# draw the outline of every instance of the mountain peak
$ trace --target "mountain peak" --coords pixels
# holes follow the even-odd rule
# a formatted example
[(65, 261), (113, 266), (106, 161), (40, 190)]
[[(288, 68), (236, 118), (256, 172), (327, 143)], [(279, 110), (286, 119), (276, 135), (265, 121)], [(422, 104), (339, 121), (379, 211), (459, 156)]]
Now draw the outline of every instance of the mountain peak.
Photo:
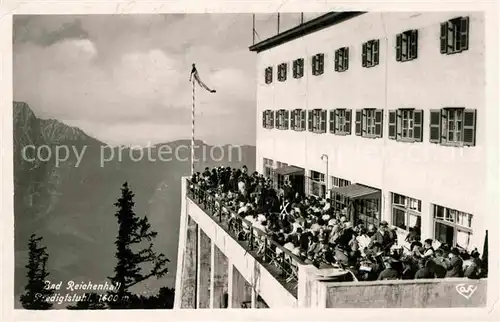
[(27, 142), (33, 142), (40, 139), (45, 143), (54, 144), (70, 141), (94, 141), (99, 144), (100, 142), (86, 134), (85, 132), (78, 128), (67, 125), (55, 119), (38, 119), (35, 114), (26, 102), (14, 101), (13, 104), (14, 111), (13, 115), (15, 139), (26, 136)]

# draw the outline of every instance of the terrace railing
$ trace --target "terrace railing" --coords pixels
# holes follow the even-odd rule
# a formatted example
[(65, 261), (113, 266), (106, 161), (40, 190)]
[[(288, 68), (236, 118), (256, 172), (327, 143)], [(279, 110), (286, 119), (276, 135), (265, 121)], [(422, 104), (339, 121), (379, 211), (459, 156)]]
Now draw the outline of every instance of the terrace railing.
[(237, 209), (228, 203), (217, 197), (217, 191), (212, 189), (203, 189), (198, 185), (193, 183), (187, 178), (187, 196), (215, 220), (219, 225), (222, 228), (260, 262), (280, 281), (290, 287), (294, 294), (298, 283), (298, 266), (305, 263), (297, 256), (272, 239), (272, 237), (257, 227), (253, 227), (252, 223), (246, 220), (237, 213)]

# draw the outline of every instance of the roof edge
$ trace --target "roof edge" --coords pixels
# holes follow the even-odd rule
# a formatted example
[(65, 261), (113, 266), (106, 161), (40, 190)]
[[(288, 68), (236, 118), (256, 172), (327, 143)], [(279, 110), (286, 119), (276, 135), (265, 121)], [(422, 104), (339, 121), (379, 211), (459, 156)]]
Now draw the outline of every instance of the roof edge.
[(249, 47), (249, 51), (260, 52), (269, 49), (312, 33), (355, 17), (365, 13), (360, 11), (345, 11), (343, 12), (333, 12), (327, 13), (307, 22), (292, 28), (286, 31), (266, 39)]

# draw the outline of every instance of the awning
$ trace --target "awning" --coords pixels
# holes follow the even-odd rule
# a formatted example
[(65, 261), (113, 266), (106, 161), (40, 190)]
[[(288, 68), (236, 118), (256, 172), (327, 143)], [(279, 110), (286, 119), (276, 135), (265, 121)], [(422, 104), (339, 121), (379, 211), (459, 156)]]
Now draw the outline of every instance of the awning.
[(304, 174), (304, 170), (305, 169), (294, 166), (289, 165), (282, 167), (281, 167), (274, 170), (275, 173), (281, 175), (295, 175)]
[(333, 187), (331, 190), (332, 192), (337, 193), (349, 198), (353, 199), (368, 198), (368, 197), (375, 198), (380, 197), (380, 190), (358, 184), (350, 184), (352, 185), (341, 187)]

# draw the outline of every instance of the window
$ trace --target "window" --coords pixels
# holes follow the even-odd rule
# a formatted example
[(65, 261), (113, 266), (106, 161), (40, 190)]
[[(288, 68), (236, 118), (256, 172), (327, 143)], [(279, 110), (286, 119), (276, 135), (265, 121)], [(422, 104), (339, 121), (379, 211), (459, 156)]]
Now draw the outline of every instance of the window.
[(440, 50), (441, 54), (452, 54), (459, 53), (468, 49), (469, 35), (469, 17), (458, 17), (442, 23), (441, 22), (440, 39)]
[(422, 204), (420, 200), (398, 194), (392, 192), (392, 224), (397, 227), (404, 230), (409, 231), (409, 228), (417, 227), (421, 230), (421, 204)]
[(450, 245), (451, 247), (456, 246), (466, 249), (468, 248), (472, 234), (472, 228), (471, 230), (473, 216), (467, 213), (437, 205), (433, 205), (434, 215), (435, 234), (434, 238), (441, 242)]
[(310, 132), (319, 133), (326, 133), (326, 124), (327, 112), (326, 110), (318, 109), (313, 109), (315, 110), (310, 110), (308, 113), (308, 129)]
[(378, 138), (382, 137), (383, 110), (375, 109), (365, 109), (361, 110), (356, 110), (356, 121), (355, 125), (356, 131), (356, 135), (359, 136), (373, 138)]
[(296, 78), (301, 78), (304, 74), (304, 59), (302, 58), (300, 58), (293, 61), (293, 77)]
[(275, 128), (274, 127), (274, 112), (271, 110), (266, 110), (262, 112), (264, 113), (263, 114), (262, 118), (263, 122), (263, 127), (269, 129)]
[[(340, 194), (333, 192), (331, 193), (332, 205), (335, 210), (340, 210), (345, 208), (348, 204), (348, 198)], [(350, 181), (337, 177), (331, 176), (332, 187), (343, 187), (348, 186), (352, 183)]]
[(270, 66), (265, 69), (265, 83), (268, 84), (272, 83), (273, 75), (273, 70), (272, 66)]
[(453, 108), (444, 108), (440, 110), (430, 110), (430, 143), (440, 143), (444, 145), (475, 146), (476, 132), (476, 119), (477, 117), (475, 109)]
[(379, 199), (368, 199), (366, 200), (360, 200), (355, 203), (356, 221), (361, 221), (367, 226), (371, 224), (378, 226), (380, 221), (380, 213), (379, 209), (380, 205)]
[(389, 116), (388, 135), (389, 139), (394, 139), (399, 141), (416, 142), (421, 142), (422, 138), (423, 110), (407, 109), (389, 110)]
[(335, 51), (335, 71), (339, 72), (343, 72), (347, 70), (348, 69), (349, 53), (349, 48), (347, 47), (343, 47), (338, 49)]
[(396, 60), (402, 62), (409, 61), (417, 58), (418, 46), (418, 30), (409, 30), (396, 35)]
[(266, 178), (267, 177), (271, 177), (273, 172), (274, 162), (272, 159), (264, 158), (263, 159), (263, 165), (264, 167), (263, 172)]
[(315, 171), (311, 170), (310, 173), (310, 190), (309, 192), (310, 194), (320, 198), (324, 198), (325, 196), (326, 187), (325, 180), (325, 175), (322, 173)]
[[(281, 188), (284, 185), (285, 177), (286, 176), (279, 174), (276, 175), (276, 179), (274, 182), (274, 188), (277, 189)], [(287, 166), (289, 165), (286, 163), (281, 162), (277, 161), (277, 168), (281, 168)]]
[(289, 126), (289, 111), (287, 110), (281, 109), (277, 111), (276, 112), (276, 122), (275, 126), (277, 129), (284, 130), (288, 130)]
[(316, 76), (323, 74), (324, 70), (324, 54), (320, 53), (318, 53), (312, 57), (312, 74)]
[(362, 66), (365, 67), (373, 67), (379, 64), (379, 45), (380, 41), (378, 39), (376, 40), (371, 40), (362, 44)]
[(298, 109), (294, 109), (296, 110), (291, 111), (290, 128), (291, 129), (297, 131), (302, 131), (306, 130), (306, 110)]
[(330, 110), (330, 118), (329, 122), (330, 132), (331, 133), (339, 135), (351, 135), (351, 110), (343, 109), (336, 109), (334, 110)]
[(280, 63), (282, 64), (278, 65), (278, 76), (276, 77), (279, 79), (277, 80), (282, 82), (286, 80), (287, 76), (287, 63)]

